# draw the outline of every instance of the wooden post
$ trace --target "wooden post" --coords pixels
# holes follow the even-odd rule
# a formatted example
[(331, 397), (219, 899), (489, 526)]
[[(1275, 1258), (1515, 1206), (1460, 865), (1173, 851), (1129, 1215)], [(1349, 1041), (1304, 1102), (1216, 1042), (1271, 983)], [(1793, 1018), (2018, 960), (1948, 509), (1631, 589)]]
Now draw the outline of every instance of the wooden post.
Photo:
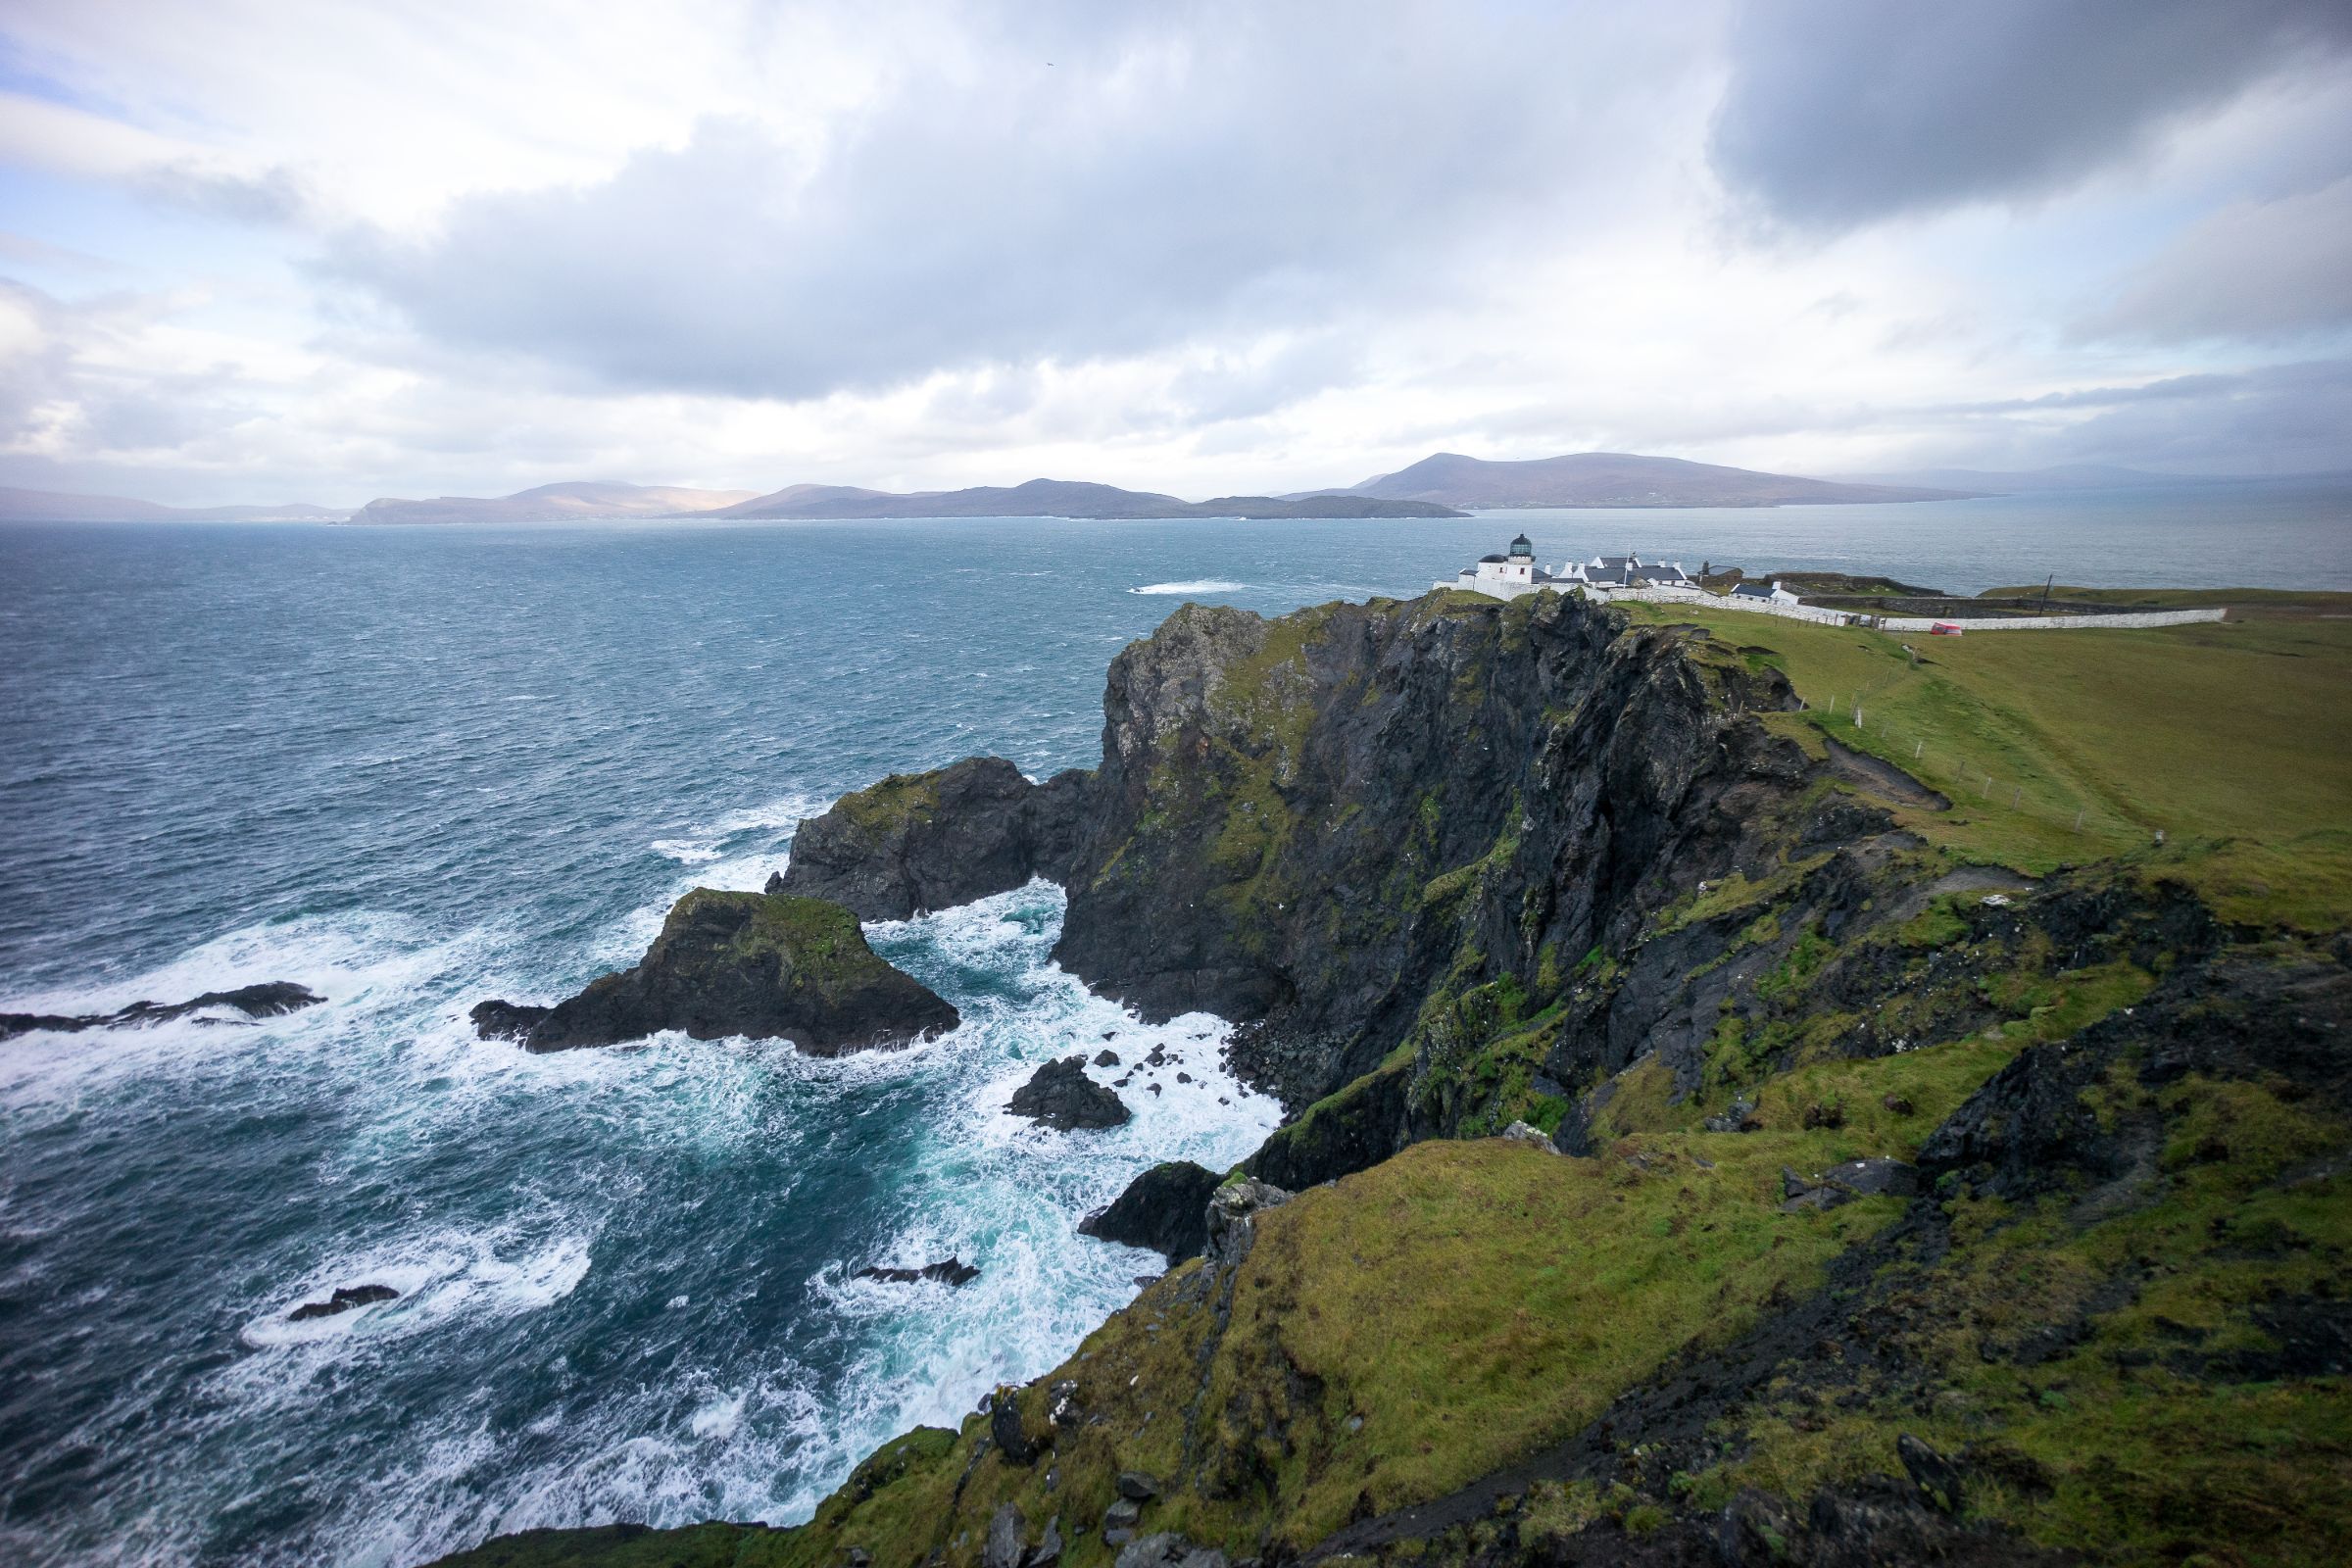
[(2082, 808), (2079, 808), (2074, 823), (2074, 831), (2081, 832), (2084, 812)]
[(1915, 760), (1919, 760), (1924, 751), (1924, 739), (1915, 745)]

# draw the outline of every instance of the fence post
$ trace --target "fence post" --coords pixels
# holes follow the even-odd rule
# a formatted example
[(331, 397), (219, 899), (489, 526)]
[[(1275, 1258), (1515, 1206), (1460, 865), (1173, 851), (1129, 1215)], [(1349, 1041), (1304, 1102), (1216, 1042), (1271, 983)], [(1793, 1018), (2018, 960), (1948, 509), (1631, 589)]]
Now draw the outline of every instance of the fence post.
[(2079, 833), (2082, 829), (2082, 825), (2084, 812), (2083, 808), (2079, 808), (2074, 823), (2074, 831)]

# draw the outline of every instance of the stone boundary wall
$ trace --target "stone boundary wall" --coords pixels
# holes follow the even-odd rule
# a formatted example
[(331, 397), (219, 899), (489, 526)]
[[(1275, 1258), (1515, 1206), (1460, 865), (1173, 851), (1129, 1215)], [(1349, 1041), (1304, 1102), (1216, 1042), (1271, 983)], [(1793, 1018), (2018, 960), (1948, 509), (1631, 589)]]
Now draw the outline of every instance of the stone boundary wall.
[(1664, 587), (1605, 589), (1583, 585), (1588, 598), (1602, 602), (1683, 603), (1772, 615), (1829, 625), (1849, 625), (1868, 619), (1854, 612), (1831, 610), (1811, 606), (1741, 600), (1708, 593), (1701, 590)]
[(1929, 632), (1937, 624), (1954, 625), (1968, 632), (2015, 629), (2140, 628), (2222, 621), (2227, 617), (2225, 608), (2173, 611), (1999, 618), (1895, 616), (1864, 617), (1878, 629), (1894, 632)]
[[(1929, 633), (1937, 624), (1955, 625), (1966, 631), (2024, 629), (2130, 628), (2159, 627), (2225, 620), (2228, 611), (2219, 608), (2105, 614), (2066, 614), (2029, 617), (1878, 616), (1812, 606), (1745, 601), (1693, 589), (1660, 587), (1606, 589), (1585, 584), (1543, 584), (1488, 596), (1513, 599), (1529, 592), (1581, 590), (1594, 602), (1682, 603), (1789, 618), (1836, 626), (1861, 625), (1887, 632)], [(1459, 583), (1440, 581), (1432, 585), (1441, 589), (1460, 588)], [(1489, 592), (1483, 587), (1466, 591)]]

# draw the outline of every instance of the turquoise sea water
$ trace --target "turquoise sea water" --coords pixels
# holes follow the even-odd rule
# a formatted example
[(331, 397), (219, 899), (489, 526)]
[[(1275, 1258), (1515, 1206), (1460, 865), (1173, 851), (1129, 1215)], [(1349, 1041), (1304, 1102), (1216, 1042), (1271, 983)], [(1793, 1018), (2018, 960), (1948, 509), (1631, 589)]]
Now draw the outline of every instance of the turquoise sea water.
[[(309, 983), (328, 1004), (254, 1027), (198, 1024), (0, 1042), (0, 1556), (24, 1562), (416, 1562), (503, 1529), (621, 1519), (799, 1518), (874, 1443), (915, 1421), (953, 1425), (990, 1386), (1052, 1366), (1158, 1260), (1076, 1238), (1070, 1224), (1154, 1158), (1229, 1163), (1255, 1146), (1276, 1111), (1216, 1069), (1221, 1023), (1201, 1016), (1148, 1030), (1049, 964), (1061, 900), (1047, 886), (871, 933), (878, 948), (959, 1004), (966, 1026), (918, 1051), (815, 1063), (775, 1046), (679, 1041), (540, 1058), (469, 1038), (464, 1011), (483, 996), (546, 1001), (635, 956), (689, 886), (755, 887), (787, 857), (794, 823), (878, 774), (996, 751), (1037, 775), (1096, 757), (1104, 664), (1187, 596), (1272, 612), (1332, 598), (1411, 593), (1526, 527), (1546, 562), (1603, 551), (1888, 573), (1960, 591), (2039, 578), (2352, 588), (2352, 517), (2342, 494), (2263, 486), (2233, 498), (2205, 492), (1758, 512), (1509, 514), (1462, 522), (1105, 523), (1048, 520), (412, 529), (171, 525), (0, 529), (0, 1010), (93, 1011), (269, 978)], [(1034, 1063), (1106, 1040), (1125, 1055), (1163, 1042), (1198, 1081), (1132, 1098), (1137, 1122), (1107, 1135), (1043, 1135), (1001, 1111)], [(963, 1291), (850, 1281), (865, 1262), (923, 1263), (954, 1252), (984, 1269)], [(339, 1286), (374, 1282), (401, 1290), (399, 1301), (299, 1326), (284, 1314)]]

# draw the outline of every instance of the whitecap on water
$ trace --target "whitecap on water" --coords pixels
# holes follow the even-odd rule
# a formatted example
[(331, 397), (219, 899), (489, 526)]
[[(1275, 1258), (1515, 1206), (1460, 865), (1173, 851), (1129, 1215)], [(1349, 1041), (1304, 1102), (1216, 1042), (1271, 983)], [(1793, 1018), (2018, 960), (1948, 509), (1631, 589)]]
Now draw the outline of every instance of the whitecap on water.
[(1133, 587), (1128, 591), (1134, 594), (1152, 596), (1167, 596), (1232, 593), (1244, 590), (1248, 585), (1238, 582), (1219, 579), (1199, 579), (1155, 583)]

